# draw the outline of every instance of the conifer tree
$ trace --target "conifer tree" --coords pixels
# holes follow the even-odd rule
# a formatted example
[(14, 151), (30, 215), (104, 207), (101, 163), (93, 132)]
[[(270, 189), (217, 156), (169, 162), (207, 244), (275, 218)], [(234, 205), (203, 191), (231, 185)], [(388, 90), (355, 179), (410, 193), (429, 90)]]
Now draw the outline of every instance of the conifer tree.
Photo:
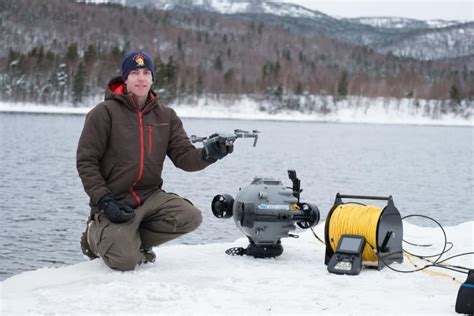
[(198, 66), (196, 83), (195, 90), (196, 95), (199, 96), (204, 92), (204, 71), (202, 66), (201, 64)]
[(301, 81), (298, 81), (294, 91), (296, 95), (300, 95), (303, 94), (303, 87)]
[(346, 97), (348, 93), (348, 76), (347, 71), (344, 70), (342, 73), (337, 85), (337, 97), (342, 99)]
[(67, 92), (68, 80), (68, 76), (66, 70), (66, 66), (64, 63), (59, 65), (57, 70), (56, 73), (56, 80), (58, 88), (59, 93), (58, 94), (59, 98), (59, 102), (63, 102), (64, 100), (66, 90)]
[(223, 64), (222, 59), (220, 55), (218, 55), (215, 60), (214, 64), (214, 68), (218, 71), (222, 71), (223, 69)]
[(173, 56), (170, 56), (168, 62), (169, 63), (162, 63), (158, 65), (155, 75), (155, 85), (162, 99), (167, 102), (173, 100), (176, 96), (178, 77), (178, 65), (174, 61)]
[(460, 104), (462, 99), (460, 91), (457, 85), (453, 83), (449, 91), (449, 96), (452, 101), (456, 104)]
[(182, 54), (183, 52), (183, 45), (182, 40), (180, 36), (178, 36), (177, 44), (177, 48), (180, 53)]
[(234, 78), (235, 72), (234, 74), (234, 70), (235, 69), (231, 68), (229, 70), (225, 72), (224, 77), (224, 81), (226, 85), (229, 85)]
[(75, 62), (78, 58), (78, 54), (77, 45), (76, 43), (72, 43), (67, 47), (67, 51), (65, 56), (66, 62), (67, 63), (69, 64)]
[(85, 88), (85, 76), (84, 67), (82, 62), (80, 62), (78, 66), (77, 71), (74, 76), (73, 78), (72, 87), (72, 101), (74, 106), (76, 106), (80, 103), (82, 102), (84, 96)]
[(92, 66), (92, 64), (96, 61), (97, 57), (97, 50), (94, 44), (89, 44), (84, 54), (84, 62), (88, 65)]

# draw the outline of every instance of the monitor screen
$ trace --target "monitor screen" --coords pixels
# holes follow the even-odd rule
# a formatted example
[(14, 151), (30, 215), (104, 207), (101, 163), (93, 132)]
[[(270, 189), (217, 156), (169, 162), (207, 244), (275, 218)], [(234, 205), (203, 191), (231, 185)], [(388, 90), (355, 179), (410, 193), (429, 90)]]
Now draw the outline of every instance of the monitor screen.
[(343, 252), (358, 252), (360, 248), (363, 241), (363, 239), (361, 238), (347, 237), (342, 237), (342, 239), (339, 246), (338, 251)]

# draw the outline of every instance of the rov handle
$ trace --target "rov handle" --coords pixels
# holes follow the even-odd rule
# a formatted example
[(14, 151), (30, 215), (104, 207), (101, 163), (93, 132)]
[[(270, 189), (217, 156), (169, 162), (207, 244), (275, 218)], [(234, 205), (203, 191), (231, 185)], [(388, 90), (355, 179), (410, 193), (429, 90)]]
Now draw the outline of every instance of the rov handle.
[(296, 172), (294, 169), (290, 169), (287, 171), (288, 173), (289, 178), (292, 182), (293, 187), (287, 187), (293, 190), (293, 196), (297, 198), (298, 199), (298, 203), (300, 203), (300, 195), (303, 190), (301, 188), (300, 179), (297, 177)]

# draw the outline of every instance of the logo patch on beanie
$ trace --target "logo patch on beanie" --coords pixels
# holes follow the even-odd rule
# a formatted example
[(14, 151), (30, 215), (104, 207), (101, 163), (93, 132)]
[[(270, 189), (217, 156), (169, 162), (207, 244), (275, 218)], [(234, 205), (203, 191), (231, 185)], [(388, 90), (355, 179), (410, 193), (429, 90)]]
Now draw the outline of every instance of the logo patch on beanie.
[(136, 63), (136, 67), (145, 67), (145, 59), (143, 55), (139, 54), (138, 54), (134, 56), (134, 60)]

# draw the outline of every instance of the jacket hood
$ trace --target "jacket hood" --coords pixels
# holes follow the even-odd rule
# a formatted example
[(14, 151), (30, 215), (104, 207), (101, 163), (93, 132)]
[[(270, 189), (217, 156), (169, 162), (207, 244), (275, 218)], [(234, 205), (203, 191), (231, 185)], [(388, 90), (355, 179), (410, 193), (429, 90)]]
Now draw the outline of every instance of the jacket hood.
[[(113, 100), (117, 101), (122, 104), (134, 111), (137, 111), (131, 96), (126, 89), (126, 84), (120, 76), (117, 76), (109, 81), (107, 88), (105, 92), (105, 96), (104, 100)], [(147, 111), (151, 109), (156, 106), (156, 102), (158, 98), (157, 94), (152, 90), (150, 89), (149, 95), (146, 104), (152, 102), (151, 106), (147, 106)]]

